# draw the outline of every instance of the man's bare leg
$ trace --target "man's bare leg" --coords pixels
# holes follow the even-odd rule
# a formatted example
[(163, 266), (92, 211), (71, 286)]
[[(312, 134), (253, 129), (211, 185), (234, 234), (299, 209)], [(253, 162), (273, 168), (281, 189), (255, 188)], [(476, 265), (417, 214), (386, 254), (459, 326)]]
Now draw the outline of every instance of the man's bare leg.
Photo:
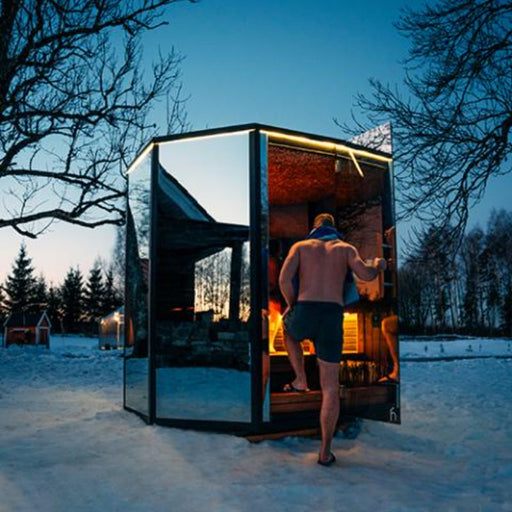
[(284, 336), (285, 344), (290, 362), (295, 374), (295, 378), (292, 382), (293, 387), (300, 390), (304, 390), (307, 389), (307, 380), (304, 363), (304, 357), (301, 343), (292, 339), (285, 331)]
[(328, 461), (331, 453), (331, 443), (337, 425), (340, 409), (339, 382), (339, 364), (327, 362), (318, 358), (318, 363), (320, 371), (320, 381), (322, 392), (322, 403), (320, 417), (322, 440), (319, 455), (319, 461)]
[(388, 346), (393, 363), (393, 369), (389, 376), (391, 379), (398, 380), (398, 375), (399, 363), (396, 349), (397, 341), (397, 337), (393, 333), (385, 332), (384, 336)]
[[(390, 353), (393, 363), (393, 371), (386, 377), (396, 380), (398, 380), (399, 363), (397, 351), (398, 337), (397, 338), (398, 326), (398, 316), (394, 315), (385, 318), (382, 322), (381, 327), (382, 332)], [(379, 380), (386, 379), (385, 378)]]

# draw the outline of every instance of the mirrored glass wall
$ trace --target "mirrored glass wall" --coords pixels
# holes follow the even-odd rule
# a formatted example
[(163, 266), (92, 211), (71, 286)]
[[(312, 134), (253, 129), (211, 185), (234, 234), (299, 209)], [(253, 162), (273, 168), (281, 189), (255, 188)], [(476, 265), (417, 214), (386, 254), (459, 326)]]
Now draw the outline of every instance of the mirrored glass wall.
[(129, 172), (129, 184), (127, 206), (126, 233), (126, 290), (125, 325), (125, 406), (135, 410), (145, 415), (149, 414), (148, 392), (149, 360), (148, 356), (149, 338), (149, 311), (148, 307), (150, 254), (151, 216), (151, 153)]
[(246, 133), (167, 142), (159, 145), (159, 162), (156, 197), (157, 209), (155, 320), (156, 417), (192, 420), (247, 422), (251, 421), (251, 389), (249, 331), (250, 303), (249, 186), (249, 137)]
[(157, 140), (148, 154), (130, 171), (127, 215), (125, 397), (125, 406), (144, 415), (148, 421), (245, 432), (317, 426), (321, 395), (314, 345), (310, 340), (303, 340), (310, 393), (283, 393), (283, 386), (293, 379), (284, 341), (282, 317), (284, 302), (279, 289), (279, 272), (292, 244), (309, 234), (315, 214), (331, 213), (344, 240), (356, 246), (363, 259), (386, 258), (390, 263), (389, 269), (372, 282), (356, 281), (361, 300), (345, 309), (343, 343), (340, 366), (341, 406), (345, 414), (389, 421), (399, 422), (399, 386), (396, 301), (396, 257), (390, 158), (381, 160), (336, 150), (336, 144), (253, 128), (242, 131), (205, 132)]

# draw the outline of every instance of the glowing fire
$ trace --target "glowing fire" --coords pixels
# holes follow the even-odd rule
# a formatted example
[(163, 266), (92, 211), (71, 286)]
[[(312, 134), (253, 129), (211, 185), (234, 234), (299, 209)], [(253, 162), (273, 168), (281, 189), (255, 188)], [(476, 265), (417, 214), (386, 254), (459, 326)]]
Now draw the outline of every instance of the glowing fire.
[(269, 303), (269, 348), (270, 352), (276, 352), (275, 343), (276, 338), (278, 333), (283, 336), (282, 316), (281, 311), (281, 306), (279, 302), (271, 299)]
[[(281, 311), (282, 310), (280, 302), (271, 299), (269, 302), (269, 349), (270, 353), (286, 353), (284, 341), (283, 321)], [(357, 313), (352, 313), (344, 312), (344, 334), (343, 353), (355, 353), (359, 352), (358, 328), (358, 317)], [(303, 342), (303, 348), (305, 353), (314, 354), (314, 344), (307, 340)]]

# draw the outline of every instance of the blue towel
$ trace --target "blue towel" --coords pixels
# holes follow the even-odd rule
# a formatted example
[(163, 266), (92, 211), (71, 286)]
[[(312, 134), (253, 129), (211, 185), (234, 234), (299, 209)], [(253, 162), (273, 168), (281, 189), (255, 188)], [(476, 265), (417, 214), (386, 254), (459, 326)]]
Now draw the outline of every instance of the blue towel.
[[(354, 278), (353, 273), (351, 269), (347, 269), (347, 273), (345, 279), (343, 289), (343, 297), (344, 307), (358, 302), (360, 297), (357, 288)], [(342, 235), (333, 227), (325, 226), (321, 226), (317, 228), (314, 228), (305, 239), (332, 240), (338, 239), (342, 241)], [(293, 279), (293, 285), (296, 298), (299, 292), (299, 276), (297, 272)]]

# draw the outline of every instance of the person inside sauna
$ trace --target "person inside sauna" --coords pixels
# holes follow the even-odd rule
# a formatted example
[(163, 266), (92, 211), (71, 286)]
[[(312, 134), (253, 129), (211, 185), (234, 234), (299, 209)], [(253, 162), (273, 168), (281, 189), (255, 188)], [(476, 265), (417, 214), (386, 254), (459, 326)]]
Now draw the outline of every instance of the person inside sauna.
[(397, 345), (398, 345), (398, 327), (399, 319), (396, 314), (393, 314), (384, 318), (381, 323), (381, 330), (393, 362), (392, 371), (388, 374), (378, 380), (377, 383), (397, 383), (399, 378), (399, 365)]
[(331, 442), (338, 420), (340, 403), (339, 390), (339, 366), (342, 354), (343, 332), (344, 282), (350, 268), (362, 281), (370, 281), (376, 278), (380, 271), (386, 270), (386, 260), (377, 257), (369, 264), (363, 261), (355, 247), (341, 240), (341, 236), (335, 228), (334, 217), (326, 212), (316, 216), (313, 223), (313, 229), (305, 240), (295, 243), (291, 248), (283, 264), (279, 277), (279, 286), (286, 305), (283, 315), (285, 343), (291, 365), (295, 374), (295, 379), (284, 387), (283, 391), (306, 393), (308, 388), (301, 341), (307, 339), (313, 342), (320, 372), (320, 384), (322, 391), (322, 402), (320, 416), (322, 440), (317, 463), (327, 466), (335, 462), (335, 457), (331, 450)]

